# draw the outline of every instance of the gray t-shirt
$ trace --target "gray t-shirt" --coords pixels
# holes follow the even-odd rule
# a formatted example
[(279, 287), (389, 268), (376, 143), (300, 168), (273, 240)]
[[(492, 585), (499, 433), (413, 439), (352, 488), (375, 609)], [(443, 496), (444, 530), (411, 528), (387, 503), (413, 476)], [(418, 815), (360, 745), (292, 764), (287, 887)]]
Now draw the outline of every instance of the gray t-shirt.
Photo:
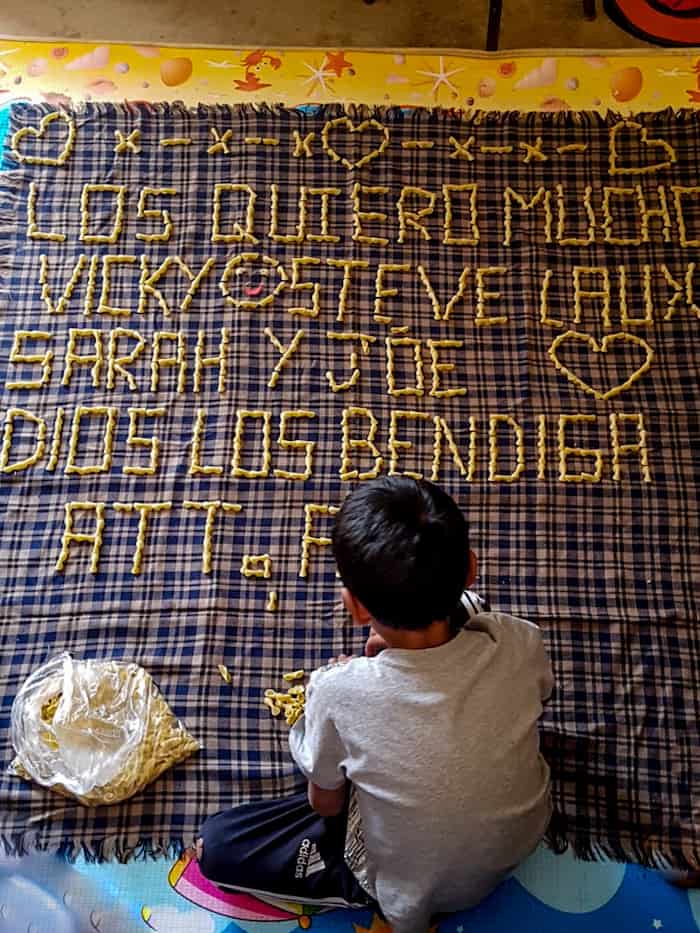
[[(427, 933), (431, 913), (463, 909), (480, 901), (530, 853), (542, 837), (550, 816), (549, 771), (539, 752), (538, 720), (553, 685), (551, 667), (537, 626), (500, 612), (485, 612), (474, 616), (452, 640), (437, 648), (419, 650), (387, 649), (373, 659), (362, 658), (313, 672), (308, 689), (305, 715), (290, 732), (291, 754), (307, 778), (324, 789), (334, 789), (351, 780), (361, 825), (350, 819), (349, 862), (364, 887), (375, 896), (396, 933)], [(364, 841), (365, 852), (358, 853), (357, 839)]]

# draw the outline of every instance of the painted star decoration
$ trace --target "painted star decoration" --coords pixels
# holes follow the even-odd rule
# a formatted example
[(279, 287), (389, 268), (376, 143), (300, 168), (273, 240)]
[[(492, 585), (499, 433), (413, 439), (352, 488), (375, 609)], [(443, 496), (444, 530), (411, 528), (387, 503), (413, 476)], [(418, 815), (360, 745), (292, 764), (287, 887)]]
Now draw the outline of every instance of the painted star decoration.
[(324, 68), (326, 72), (331, 72), (338, 78), (342, 77), (345, 70), (351, 71), (353, 67), (352, 63), (346, 60), (344, 51), (326, 52), (324, 64)]
[(439, 56), (439, 71), (433, 71), (417, 70), (417, 74), (425, 76), (430, 80), (419, 82), (419, 85), (429, 84), (432, 79), (432, 86), (430, 92), (437, 102), (440, 90), (444, 86), (455, 95), (459, 93), (457, 88), (449, 79), (464, 70), (463, 68), (456, 68), (449, 71), (445, 70), (445, 65), (444, 56)]
[(369, 928), (362, 927), (361, 925), (353, 924), (355, 933), (391, 933), (391, 927), (376, 914), (374, 914)]
[(326, 64), (325, 59), (320, 66), (312, 65), (306, 62), (303, 62), (304, 67), (311, 73), (304, 81), (308, 88), (309, 97), (318, 89), (327, 94), (332, 93), (333, 87), (326, 82), (332, 81), (335, 76), (334, 72), (326, 70)]
[(653, 928), (656, 930), (662, 929), (663, 925), (662, 921), (659, 919), (653, 919), (652, 924)]
[(345, 52), (341, 50), (336, 52), (326, 52), (320, 66), (310, 64), (303, 61), (304, 66), (311, 74), (305, 78), (304, 84), (308, 86), (308, 93), (310, 97), (317, 89), (329, 95), (334, 93), (333, 81), (337, 78), (342, 78), (346, 70), (350, 75), (354, 74), (352, 63), (345, 58)]

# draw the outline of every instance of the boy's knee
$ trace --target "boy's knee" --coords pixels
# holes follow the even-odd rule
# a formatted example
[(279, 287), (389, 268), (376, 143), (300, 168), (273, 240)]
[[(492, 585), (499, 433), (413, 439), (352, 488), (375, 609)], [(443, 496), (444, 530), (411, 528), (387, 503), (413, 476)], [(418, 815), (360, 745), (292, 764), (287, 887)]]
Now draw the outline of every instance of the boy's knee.
[(210, 880), (214, 880), (220, 874), (217, 853), (220, 848), (218, 842), (220, 835), (220, 828), (218, 824), (217, 816), (209, 817), (201, 826), (199, 836), (195, 844), (195, 852), (201, 874)]
[(235, 877), (239, 868), (240, 847), (232, 845), (231, 811), (223, 811), (207, 818), (201, 826), (195, 849), (200, 872), (204, 877), (213, 882), (235, 883)]

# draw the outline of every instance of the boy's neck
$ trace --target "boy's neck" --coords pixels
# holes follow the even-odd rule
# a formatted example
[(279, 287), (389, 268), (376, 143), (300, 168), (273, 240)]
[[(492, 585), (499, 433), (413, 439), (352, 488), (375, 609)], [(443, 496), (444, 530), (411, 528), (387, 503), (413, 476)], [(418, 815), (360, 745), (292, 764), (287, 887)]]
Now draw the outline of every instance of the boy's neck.
[(435, 620), (429, 627), (419, 630), (396, 629), (373, 622), (373, 627), (389, 647), (407, 650), (417, 650), (435, 648), (447, 643), (454, 637), (455, 632), (447, 620)]

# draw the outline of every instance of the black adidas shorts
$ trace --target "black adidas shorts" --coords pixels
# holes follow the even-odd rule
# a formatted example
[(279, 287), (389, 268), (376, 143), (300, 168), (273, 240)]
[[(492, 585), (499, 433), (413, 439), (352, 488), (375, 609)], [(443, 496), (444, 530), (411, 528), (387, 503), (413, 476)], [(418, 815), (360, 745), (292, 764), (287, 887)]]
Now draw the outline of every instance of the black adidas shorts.
[(199, 867), (203, 875), (218, 886), (260, 896), (266, 895), (305, 904), (360, 908), (377, 905), (356, 880), (344, 860), (347, 811), (334, 818), (321, 818), (309, 805), (305, 791), (285, 799), (250, 803), (221, 812), (207, 819), (202, 827), (203, 852)]

